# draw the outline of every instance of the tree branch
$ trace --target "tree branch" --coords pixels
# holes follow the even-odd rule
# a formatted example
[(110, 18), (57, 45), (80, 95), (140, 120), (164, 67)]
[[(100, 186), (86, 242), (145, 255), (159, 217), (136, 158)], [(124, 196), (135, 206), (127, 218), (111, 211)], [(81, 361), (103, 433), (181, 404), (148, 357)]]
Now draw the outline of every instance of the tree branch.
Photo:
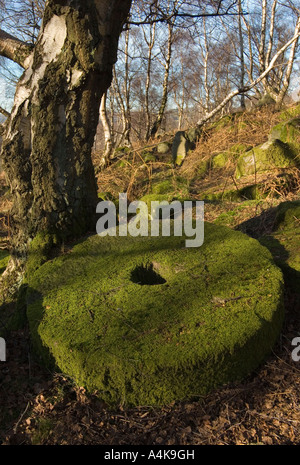
[(7, 118), (10, 116), (10, 113), (6, 110), (0, 106), (0, 113)]
[(12, 36), (6, 32), (0, 29), (0, 56), (2, 56), (10, 59), (21, 66), (21, 67), (26, 68), (26, 59), (31, 53), (33, 49), (33, 46), (26, 43)]

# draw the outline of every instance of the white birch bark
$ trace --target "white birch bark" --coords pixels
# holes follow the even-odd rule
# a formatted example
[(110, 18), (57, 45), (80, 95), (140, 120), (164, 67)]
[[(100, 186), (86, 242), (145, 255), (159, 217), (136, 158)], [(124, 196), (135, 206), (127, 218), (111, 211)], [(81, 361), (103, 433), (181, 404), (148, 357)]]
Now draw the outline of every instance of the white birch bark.
[(107, 92), (105, 92), (102, 97), (101, 99), (100, 110), (100, 122), (101, 120), (104, 136), (104, 148), (101, 160), (101, 167), (105, 167), (109, 164), (113, 149), (113, 145), (111, 128), (110, 125), (107, 115), (107, 111), (106, 107), (107, 101)]

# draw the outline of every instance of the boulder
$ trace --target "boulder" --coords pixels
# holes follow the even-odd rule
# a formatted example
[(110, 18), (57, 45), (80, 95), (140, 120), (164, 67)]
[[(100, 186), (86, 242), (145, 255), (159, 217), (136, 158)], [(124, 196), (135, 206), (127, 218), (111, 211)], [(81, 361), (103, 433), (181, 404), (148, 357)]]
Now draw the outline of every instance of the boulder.
[(261, 237), (259, 241), (270, 250), (274, 258), (275, 263), (280, 267), (283, 273), (286, 287), (290, 297), (294, 303), (294, 310), (299, 313), (300, 307), (300, 296), (299, 292), (300, 286), (300, 201), (289, 201), (281, 203), (276, 209), (275, 214), (274, 228), (272, 233)]
[(242, 177), (276, 169), (287, 168), (297, 165), (297, 160), (294, 155), (288, 144), (285, 143), (277, 139), (271, 140), (241, 155), (238, 159), (235, 175), (236, 179)]
[(190, 143), (188, 139), (186, 138), (185, 133), (184, 131), (178, 131), (175, 135), (172, 146), (172, 154), (173, 164), (176, 166), (181, 166), (190, 148)]
[(230, 158), (230, 154), (227, 152), (223, 152), (213, 156), (211, 160), (211, 168), (213, 169), (217, 169), (224, 168), (228, 162)]
[(270, 133), (269, 137), (269, 141), (279, 140), (282, 142), (287, 144), (296, 158), (298, 155), (298, 160), (300, 161), (299, 153), (300, 151), (300, 117), (296, 117), (284, 122), (280, 123), (273, 127)]
[(162, 142), (157, 145), (157, 152), (160, 154), (165, 154), (169, 152), (171, 148), (171, 144), (167, 142)]

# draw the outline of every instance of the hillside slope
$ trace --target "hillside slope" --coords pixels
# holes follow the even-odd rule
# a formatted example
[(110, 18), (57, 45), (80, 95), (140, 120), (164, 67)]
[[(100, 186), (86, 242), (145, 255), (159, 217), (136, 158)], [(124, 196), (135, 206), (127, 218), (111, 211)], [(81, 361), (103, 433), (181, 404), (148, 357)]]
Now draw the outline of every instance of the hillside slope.
[[(109, 168), (98, 171), (99, 154), (94, 154), (99, 190), (99, 198), (117, 200), (119, 192), (127, 192), (129, 200), (144, 198), (205, 200), (205, 220), (238, 229), (256, 238), (271, 251), (276, 262), (286, 274), (285, 303), (285, 321), (280, 340), (271, 356), (261, 368), (243, 382), (227, 386), (195, 402), (173, 404), (163, 408), (108, 409), (106, 405), (74, 384), (65, 376), (44, 371), (33, 357), (27, 324), (13, 329), (8, 340), (9, 360), (0, 366), (0, 413), (1, 419), (0, 444), (95, 444), (114, 445), (143, 444), (147, 445), (270, 444), (300, 444), (299, 379), (299, 362), (292, 360), (292, 339), (299, 335), (300, 321), (299, 284), (299, 217), (300, 179), (297, 163), (286, 166), (269, 166), (267, 170), (236, 177), (237, 164), (241, 156), (249, 156), (252, 150), (271, 141), (280, 140), (293, 153), (289, 159), (297, 160), (299, 137), (296, 121), (300, 114), (300, 106), (294, 106), (278, 113), (268, 107), (225, 117), (205, 127), (195, 148), (188, 153), (181, 166), (174, 168), (171, 146), (174, 135), (168, 135), (161, 141), (155, 141), (148, 147), (136, 147), (131, 151), (119, 149)], [(1, 262), (6, 263), (9, 231), (9, 214), (10, 198), (2, 175), (0, 210)], [(16, 311), (16, 295), (1, 289), (0, 306), (2, 328)], [(170, 142), (164, 154), (158, 150), (158, 142)]]

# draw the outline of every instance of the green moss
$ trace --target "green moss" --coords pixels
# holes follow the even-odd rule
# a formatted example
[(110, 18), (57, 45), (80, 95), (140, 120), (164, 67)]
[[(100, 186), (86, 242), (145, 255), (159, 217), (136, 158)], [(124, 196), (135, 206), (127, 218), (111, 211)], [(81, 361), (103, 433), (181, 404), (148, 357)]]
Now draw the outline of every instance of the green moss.
[(242, 154), (250, 150), (251, 150), (252, 146), (246, 144), (238, 143), (233, 145), (232, 145), (229, 150), (231, 154), (235, 157), (237, 157)]
[(172, 146), (173, 145), (168, 142), (162, 142), (158, 144), (156, 148), (158, 153), (162, 154), (166, 154), (166, 153), (170, 152)]
[(206, 174), (207, 174), (209, 170), (211, 165), (211, 161), (209, 160), (202, 160), (198, 166), (197, 165), (196, 173), (196, 177), (200, 178), (204, 178)]
[(115, 149), (115, 154), (126, 154), (130, 153), (131, 150), (130, 147), (126, 146), (120, 146)]
[(225, 153), (220, 153), (212, 157), (211, 164), (211, 168), (214, 169), (220, 169), (225, 167), (228, 162), (229, 159), (228, 152), (223, 152)]
[(171, 179), (167, 179), (167, 180), (154, 184), (151, 189), (153, 194), (162, 194), (169, 193), (174, 191), (174, 187)]
[(279, 117), (282, 121), (286, 121), (296, 117), (300, 117), (300, 104), (297, 104), (297, 105), (290, 108), (287, 108), (282, 111), (279, 115)]
[(281, 272), (273, 263), (271, 254), (255, 240), (228, 228), (206, 224), (204, 245), (199, 248), (185, 248), (184, 237), (91, 237), (74, 247), (72, 252), (46, 263), (31, 277), (27, 300), (27, 312), (34, 346), (47, 364), (54, 360), (57, 367), (68, 375), (80, 386), (84, 386), (111, 405), (160, 405), (201, 396), (222, 384), (243, 378), (265, 360), (280, 332), (283, 317)]
[(146, 153), (143, 153), (142, 157), (145, 163), (157, 162), (156, 161), (156, 157), (153, 153), (149, 152), (144, 152)]
[(298, 161), (300, 162), (299, 154), (300, 146), (300, 117), (296, 117), (287, 121), (274, 126), (270, 134), (269, 139), (272, 141), (277, 139), (287, 144), (289, 148), (292, 152), (295, 157), (299, 156), (298, 157)]
[(56, 235), (51, 234), (47, 232), (39, 232), (31, 242), (28, 249), (28, 256), (26, 264), (25, 281), (31, 278), (30, 277), (34, 275), (35, 271), (44, 263), (49, 259), (49, 255), (52, 250), (54, 246), (58, 244), (58, 239)]
[(156, 194), (160, 195), (164, 194), (168, 194), (173, 197), (180, 198), (185, 198), (189, 197), (189, 184), (187, 180), (181, 177), (177, 176), (173, 176), (163, 180), (153, 178), (153, 183), (151, 189), (151, 194)]
[(262, 237), (259, 239), (262, 244), (269, 249), (273, 256), (276, 263), (283, 271), (286, 287), (293, 296), (295, 309), (296, 310), (300, 308), (300, 296), (299, 292), (300, 286), (300, 201), (284, 202), (279, 205), (276, 210), (274, 229), (273, 233)]
[(235, 173), (235, 177), (238, 179), (243, 176), (281, 168), (286, 168), (296, 166), (296, 162), (295, 157), (289, 146), (285, 143), (277, 139), (275, 140), (271, 140), (240, 156), (237, 163), (237, 167)]
[(262, 194), (261, 186), (256, 184), (252, 185), (250, 185), (243, 188), (239, 190), (239, 194), (241, 199), (254, 200), (258, 200), (262, 198), (268, 194)]
[(115, 166), (121, 168), (123, 168), (127, 166), (130, 166), (130, 163), (128, 161), (124, 160), (120, 160), (116, 162)]
[(52, 419), (40, 417), (41, 418), (37, 418), (34, 431), (32, 435), (31, 441), (33, 445), (39, 445), (41, 444), (48, 439), (55, 425)]
[(220, 214), (214, 221), (215, 224), (232, 227), (239, 224), (245, 220), (245, 214), (247, 217), (247, 210), (251, 211), (250, 216), (253, 214), (253, 206), (255, 210), (260, 202), (257, 200), (246, 200), (237, 205), (234, 209), (226, 211)]
[(300, 200), (298, 201), (292, 201), (282, 202), (277, 208), (275, 222), (275, 230), (297, 230), (300, 226)]
[(231, 126), (234, 118), (233, 115), (225, 115), (215, 122), (209, 125), (208, 129), (213, 129), (215, 130), (222, 129), (225, 127)]
[(218, 153), (218, 154), (212, 156), (209, 161), (205, 163), (205, 162), (200, 165), (200, 172), (206, 173), (208, 169), (221, 169), (238, 158), (242, 154), (244, 154), (252, 148), (248, 145), (244, 144), (235, 144), (230, 147), (227, 151)]
[(112, 193), (108, 192), (99, 192), (98, 194), (98, 198), (104, 201), (114, 201), (114, 197)]
[(237, 201), (241, 199), (241, 196), (239, 191), (235, 189), (230, 189), (228, 190), (216, 192), (215, 190), (211, 191), (209, 191), (201, 192), (201, 198), (202, 200), (215, 201), (227, 200), (232, 201)]

